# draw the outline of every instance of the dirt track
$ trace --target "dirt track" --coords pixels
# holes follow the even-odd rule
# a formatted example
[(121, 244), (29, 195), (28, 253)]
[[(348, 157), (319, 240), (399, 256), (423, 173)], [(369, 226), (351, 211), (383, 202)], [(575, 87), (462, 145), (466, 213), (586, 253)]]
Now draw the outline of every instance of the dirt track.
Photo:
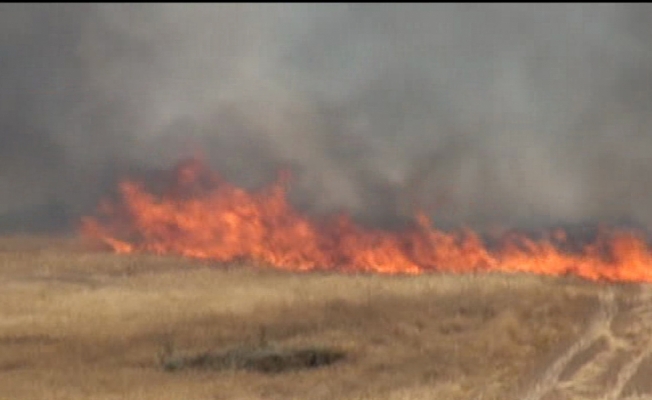
[(652, 400), (652, 384), (649, 379), (652, 375), (652, 287), (642, 287), (640, 292), (625, 299), (617, 300), (613, 290), (609, 289), (600, 298), (601, 308), (584, 333), (549, 365), (539, 377), (533, 381), (526, 392), (519, 397), (524, 400), (563, 400), (570, 399), (633, 400)]

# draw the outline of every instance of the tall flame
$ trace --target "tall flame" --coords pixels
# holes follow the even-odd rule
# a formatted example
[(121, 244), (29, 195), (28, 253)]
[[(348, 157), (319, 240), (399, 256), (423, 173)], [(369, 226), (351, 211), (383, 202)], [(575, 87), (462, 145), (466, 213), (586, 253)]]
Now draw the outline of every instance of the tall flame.
[(81, 226), (82, 233), (119, 253), (146, 252), (160, 254), (176, 254), (189, 257), (222, 261), (245, 260), (257, 261), (281, 269), (298, 271), (321, 270), (373, 272), (391, 274), (416, 274), (438, 271), (460, 273), (482, 271), (521, 272), (550, 275), (573, 274), (590, 280), (613, 281), (652, 281), (652, 254), (643, 235), (632, 231), (602, 230), (593, 242), (573, 251), (567, 249), (570, 245), (565, 233), (560, 231), (548, 238), (536, 240), (517, 234), (504, 237), (499, 245), (489, 247), (478, 234), (470, 230), (448, 233), (433, 228), (430, 219), (423, 213), (417, 213), (414, 226), (399, 232), (365, 228), (357, 224), (345, 213), (318, 220), (302, 215), (289, 204), (286, 195), (287, 174), (282, 174), (275, 183), (257, 192), (248, 192), (223, 180), (198, 159), (190, 159), (179, 164), (174, 171), (174, 182), (163, 193), (156, 195), (146, 190), (143, 185), (130, 180), (120, 183), (120, 201), (101, 203), (96, 217), (84, 217)]

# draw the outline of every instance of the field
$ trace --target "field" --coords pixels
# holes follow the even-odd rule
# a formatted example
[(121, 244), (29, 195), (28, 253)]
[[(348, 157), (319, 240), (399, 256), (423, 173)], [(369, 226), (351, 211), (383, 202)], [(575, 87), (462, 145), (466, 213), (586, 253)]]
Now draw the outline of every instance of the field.
[(88, 251), (77, 238), (15, 237), (0, 238), (0, 399), (393, 399), (516, 399), (537, 400), (570, 399), (652, 399), (652, 288), (645, 284), (594, 284), (573, 277), (557, 278), (502, 274), (393, 276), (282, 272), (255, 265), (227, 265), (145, 255), (124, 256)]

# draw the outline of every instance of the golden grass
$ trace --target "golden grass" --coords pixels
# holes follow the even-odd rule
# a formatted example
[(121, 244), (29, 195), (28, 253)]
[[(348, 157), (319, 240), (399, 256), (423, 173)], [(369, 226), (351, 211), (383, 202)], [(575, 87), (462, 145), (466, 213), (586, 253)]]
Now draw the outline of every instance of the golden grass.
[[(0, 399), (372, 399), (508, 399), (532, 378), (547, 361), (581, 332), (594, 312), (602, 286), (573, 279), (557, 279), (512, 275), (434, 275), (411, 277), (321, 274), (295, 274), (242, 265), (221, 266), (169, 257), (116, 255), (88, 252), (78, 240), (71, 238), (10, 237), (0, 241)], [(326, 367), (273, 374), (239, 370), (182, 369), (175, 372), (164, 371), (159, 358), (164, 350), (181, 357), (245, 346), (255, 347), (262, 340), (271, 345), (292, 348), (323, 346), (344, 352), (347, 358)]]

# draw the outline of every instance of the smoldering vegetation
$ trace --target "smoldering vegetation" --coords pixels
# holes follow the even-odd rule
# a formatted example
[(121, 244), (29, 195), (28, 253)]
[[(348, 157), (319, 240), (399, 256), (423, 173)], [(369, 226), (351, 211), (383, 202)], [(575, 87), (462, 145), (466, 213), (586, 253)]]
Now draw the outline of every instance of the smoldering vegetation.
[(290, 195), (298, 208), (315, 215), (345, 208), (362, 221), (387, 225), (406, 219), (416, 206), (428, 209), (442, 225), (463, 224), (481, 228), (499, 225), (528, 227), (559, 223), (610, 222), (626, 221), (646, 225), (652, 222), (652, 122), (652, 6), (640, 4), (481, 5), (477, 4), (300, 4), (296, 5), (238, 4), (129, 4), (0, 4), (0, 226), (4, 231), (72, 229), (79, 216), (93, 211), (98, 199), (110, 192), (119, 176), (165, 169), (182, 157), (200, 152), (229, 180), (252, 189), (274, 178), (276, 169), (287, 166), (295, 173)]

